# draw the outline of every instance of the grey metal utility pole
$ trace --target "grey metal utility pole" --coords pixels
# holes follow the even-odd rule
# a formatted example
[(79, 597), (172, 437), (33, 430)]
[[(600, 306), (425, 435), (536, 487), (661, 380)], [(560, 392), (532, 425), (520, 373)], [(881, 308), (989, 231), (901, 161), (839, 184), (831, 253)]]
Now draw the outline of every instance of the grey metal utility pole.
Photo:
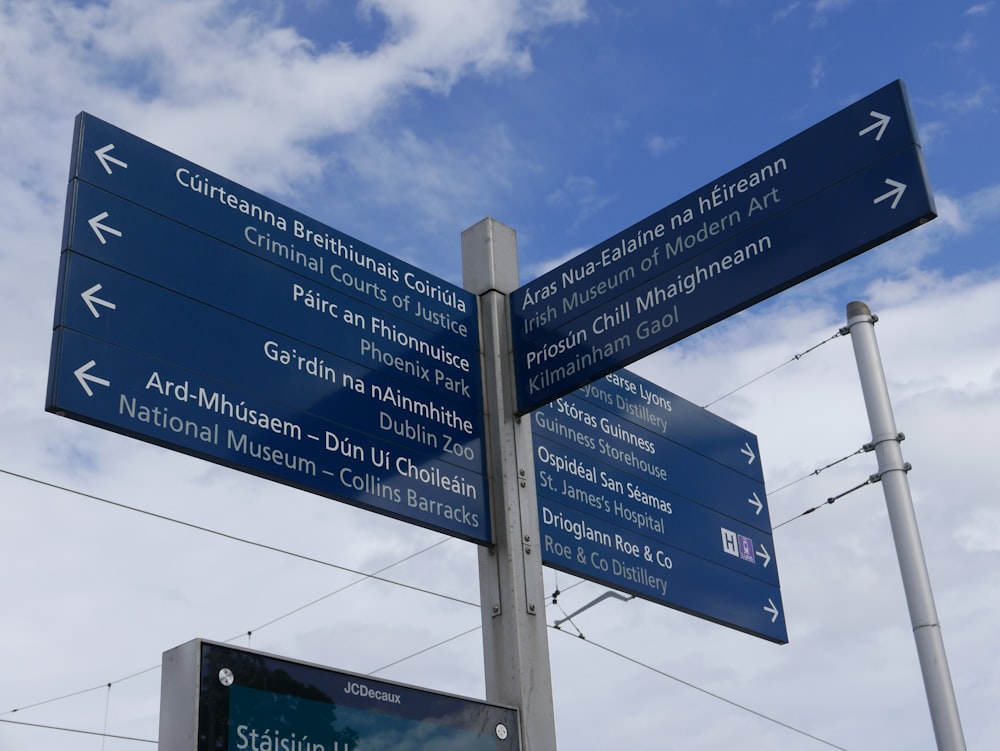
[(535, 492), (530, 421), (514, 417), (514, 382), (509, 325), (508, 296), (519, 284), (516, 236), (512, 229), (488, 217), (462, 233), (462, 248), (464, 287), (479, 297), (486, 415), (486, 445), (495, 545), (478, 548), (487, 700), (519, 708), (524, 751), (556, 751), (553, 701), (545, 613), (538, 513)]
[(904, 463), (900, 446), (901, 435), (897, 432), (880, 355), (874, 331), (875, 317), (866, 303), (854, 301), (847, 305), (847, 329), (850, 333), (869, 419), (878, 466), (878, 473), (883, 489), (907, 601), (935, 735), (939, 751), (964, 751), (966, 746), (914, 510), (907, 477), (908, 465)]

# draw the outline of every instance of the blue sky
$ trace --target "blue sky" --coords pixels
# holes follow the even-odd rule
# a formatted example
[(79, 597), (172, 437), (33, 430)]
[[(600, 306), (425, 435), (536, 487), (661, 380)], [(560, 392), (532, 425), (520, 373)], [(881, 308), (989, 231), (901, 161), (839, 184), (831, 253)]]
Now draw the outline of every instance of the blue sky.
[[(1000, 280), (996, 251), (1000, 216), (1000, 57), (995, 40), (1000, 4), (845, 0), (677, 2), (314, 0), (300, 2), (0, 0), (0, 227), (0, 392), (0, 572), (0, 748), (149, 748), (151, 744), (27, 726), (14, 721), (155, 740), (158, 718), (159, 670), (160, 652), (196, 637), (227, 640), (291, 657), (464, 695), (484, 696), (478, 608), (370, 580), (339, 592), (357, 575), (241, 544), (85, 498), (84, 493), (371, 573), (434, 545), (384, 575), (475, 604), (479, 599), (475, 546), (43, 412), (73, 118), (84, 110), (452, 282), (461, 281), (460, 232), (488, 215), (516, 229), (522, 282), (530, 280), (897, 78), (906, 83), (939, 213), (935, 221), (635, 364), (637, 373), (702, 406), (753, 380), (710, 408), (758, 436), (772, 520), (781, 523), (866, 480), (876, 467), (869, 453), (813, 474), (871, 440), (850, 345), (843, 336), (795, 359), (838, 331), (850, 300), (866, 300), (881, 320), (876, 326), (906, 460), (968, 745), (985, 749), (1000, 732), (995, 709), (1000, 680), (992, 664), (1000, 618), (1000, 514), (996, 511), (995, 444), (1000, 411)], [(711, 749), (744, 744), (791, 749), (933, 748), (930, 722), (880, 487), (874, 484), (774, 532), (791, 643), (780, 647), (647, 602), (608, 600), (573, 619), (575, 629), (548, 630), (560, 748), (618, 747)], [(545, 613), (550, 625), (606, 590), (548, 570), (544, 588), (565, 593)]]

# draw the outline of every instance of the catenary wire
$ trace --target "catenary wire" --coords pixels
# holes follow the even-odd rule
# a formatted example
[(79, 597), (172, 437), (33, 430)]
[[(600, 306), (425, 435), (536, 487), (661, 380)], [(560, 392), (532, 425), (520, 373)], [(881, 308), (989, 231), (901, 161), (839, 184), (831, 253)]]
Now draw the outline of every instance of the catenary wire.
[[(300, 554), (138, 508), (1, 468), (0, 473), (131, 511), (246, 544), (359, 575), (359, 579), (247, 631), (246, 635), (282, 620), (364, 581), (372, 579), (477, 607), (478, 604), (378, 576), (386, 570), (447, 541), (443, 540), (370, 574)], [(576, 636), (621, 658), (676, 681), (731, 705), (834, 748), (840, 747), (697, 686), (584, 637), (581, 631)], [(843, 335), (843, 330), (833, 335), (704, 405), (706, 409), (808, 354), (823, 345)], [(157, 665), (114, 681), (2, 713), (7, 714), (39, 706), (111, 686), (157, 669)], [(1, 722), (143, 742), (157, 742), (143, 739), (9, 720), (0, 718)], [(482, 628), (477, 626), (374, 670), (374, 674), (462, 637)], [(865, 482), (774, 527), (775, 529), (810, 513), (872, 482), (871, 478)], [(773, 494), (867, 450), (863, 448), (773, 491)], [(566, 588), (574, 587), (584, 582), (580, 580)], [(232, 641), (243, 636), (243, 632), (227, 641)]]
[(429, 646), (411, 654), (398, 659), (374, 670), (370, 671), (369, 675), (373, 675), (401, 663), (458, 639), (469, 634), (482, 629), (482, 625), (478, 625), (460, 633)]
[[(258, 626), (256, 630), (262, 629), (360, 583), (372, 579), (380, 581), (478, 608), (478, 604), (379, 576), (378, 574), (444, 543), (452, 538), (444, 538), (370, 574), (261, 543), (248, 540), (229, 534), (134, 507), (9, 470), (0, 467), (0, 473), (96, 501), (211, 534), (233, 541), (251, 545), (329, 567), (359, 575), (359, 579), (323, 596)], [(161, 665), (154, 665), (118, 679), (23, 706), (0, 712), (0, 716), (34, 708), (110, 687), (159, 669)], [(249, 630), (231, 638), (228, 643), (253, 631)]]
[[(702, 693), (722, 702), (830, 747), (844, 751), (848, 750), (777, 719), (753, 709), (673, 675), (590, 639), (584, 638), (582, 634), (574, 635), (551, 626), (552, 629), (584, 641), (617, 657)], [(18, 725), (107, 737), (142, 742), (157, 743), (152, 740), (56, 726), (10, 720), (0, 718), (0, 722)], [(460, 633), (371, 671), (372, 675), (463, 637), (481, 629), (481, 624)]]
[(112, 734), (107, 733), (39, 723), (34, 723), (17, 720), (13, 720), (0, 718), (0, 722), (8, 724), (43, 729), (65, 732), (95, 736), (99, 736), (105, 739), (109, 738), (117, 740), (125, 740), (139, 742), (157, 744), (157, 740)]
[[(560, 633), (586, 642), (613, 655), (702, 693), (722, 702), (830, 747), (844, 751), (848, 751), (846, 749), (749, 707), (666, 672), (588, 638), (581, 633), (573, 634), (553, 626), (547, 627)], [(476, 626), (383, 666), (372, 672), (374, 674), (396, 665), (481, 629), (481, 626)], [(562, 609), (557, 602), (556, 607)]]
[(749, 381), (727, 392), (702, 406), (707, 408), (747, 387), (787, 365), (798, 360), (834, 339), (844, 335), (844, 331), (839, 331), (826, 339), (812, 346), (800, 353), (794, 355), (789, 359), (757, 376)]
[[(783, 722), (721, 696), (682, 679), (676, 677), (587, 638), (580, 631), (575, 637), (585, 640), (597, 647), (628, 661), (681, 683), (698, 691), (788, 729), (834, 748), (842, 748), (796, 728)], [(77, 491), (6, 470), (0, 468), (0, 472), (13, 476), (106, 503), (122, 508), (183, 525), (238, 541), (272, 550), (276, 552), (287, 552), (279, 549), (226, 534), (143, 510)], [(371, 674), (375, 674), (446, 644), (481, 629), (480, 624), (460, 633), (373, 670)], [(161, 666), (154, 666), (109, 683), (103, 683), (92, 688), (75, 692), (10, 711), (15, 712), (58, 701), (62, 699), (105, 688), (110, 689), (110, 686), (159, 668)], [(9, 720), (0, 718), (2, 722), (69, 732), (81, 733), (117, 739), (133, 740), (140, 742), (155, 742), (148, 739), (135, 738), (55, 726)], [(362, 574), (362, 578), (335, 591), (261, 625), (258, 630), (304, 609), (334, 594), (369, 578), (373, 578), (397, 584), (374, 575), (366, 575)], [(442, 540), (378, 571), (383, 571), (447, 541)], [(343, 567), (292, 553), (287, 553), (294, 556), (345, 570), (352, 571)], [(582, 582), (582, 580), (569, 586), (567, 590)], [(555, 628), (563, 633), (568, 633)]]
[(367, 579), (372, 579), (478, 608), (479, 604), (412, 585), (381, 577), (376, 574), (367, 574), (361, 571), (320, 559), (241, 537), (139, 508), (22, 474), (0, 468), (0, 473), (93, 500), (121, 509), (130, 511), (217, 536), (239, 543), (245, 544), (357, 575)]
[[(835, 339), (845, 335), (848, 331), (842, 328), (834, 334), (755, 377), (741, 385), (725, 393), (704, 405), (706, 409), (711, 406), (775, 372), (785, 366), (798, 360), (822, 346)], [(768, 491), (768, 495), (771, 496), (810, 477), (818, 475), (825, 470), (862, 453), (868, 452), (873, 448), (869, 443), (850, 454), (815, 470), (810, 473), (774, 490)], [(831, 505), (838, 499), (857, 490), (874, 481), (871, 479), (842, 493), (828, 499), (823, 503), (811, 508), (772, 527), (772, 531), (800, 518), (814, 512), (825, 505)]]
[[(744, 711), (793, 732), (830, 747), (844, 751), (848, 751), (842, 747), (825, 740), (782, 721), (713, 692), (650, 665), (616, 650), (587, 638), (582, 638), (585, 642), (608, 653), (709, 696), (717, 700)], [(573, 635), (550, 626), (550, 628), (561, 633), (571, 636)]]
[[(295, 608), (260, 625), (253, 629), (230, 638), (227, 642), (234, 641), (243, 636), (265, 628), (321, 602), (348, 589), (371, 579), (388, 570), (447, 542), (453, 538), (444, 538), (386, 566), (338, 588), (309, 602)], [(477, 603), (474, 607), (479, 607)], [(466, 603), (471, 605), (474, 603)]]
[(768, 496), (772, 496), (777, 493), (782, 491), (804, 480), (817, 475), (828, 469), (863, 453), (873, 450), (870, 444), (866, 445), (855, 451), (822, 467), (816, 469), (809, 473), (778, 488), (768, 491)]
[(865, 481), (843, 492), (829, 498), (823, 503), (810, 508), (791, 518), (773, 527), (772, 529), (777, 529), (789, 523), (812, 513), (827, 505), (831, 505), (839, 499), (873, 483), (878, 482), (880, 478), (876, 476), (871, 476)]

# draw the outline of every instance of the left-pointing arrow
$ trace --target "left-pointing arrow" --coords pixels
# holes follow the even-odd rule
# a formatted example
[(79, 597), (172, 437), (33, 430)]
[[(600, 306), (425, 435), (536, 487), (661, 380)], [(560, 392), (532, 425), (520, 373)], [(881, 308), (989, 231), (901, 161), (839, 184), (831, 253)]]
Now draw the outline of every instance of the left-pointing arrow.
[(890, 208), (895, 210), (907, 186), (904, 184), (886, 177), (884, 183), (893, 189), (873, 199), (873, 203), (877, 204), (890, 198), (893, 198)]
[(772, 598), (768, 598), (768, 605), (763, 607), (764, 610), (772, 615), (771, 622), (774, 623), (779, 615), (779, 611), (773, 602)]
[(115, 148), (114, 144), (107, 144), (94, 152), (103, 167), (109, 175), (112, 174), (111, 164), (117, 165), (123, 168), (127, 168), (127, 163), (114, 157), (110, 156), (109, 152)]
[(106, 379), (93, 375), (89, 373), (90, 369), (96, 365), (96, 360), (91, 360), (73, 372), (82, 387), (88, 396), (93, 396), (93, 391), (89, 385), (92, 383), (106, 387), (110, 387), (110, 381)]
[(102, 284), (97, 284), (81, 293), (81, 297), (95, 318), (100, 318), (100, 314), (96, 306), (100, 305), (111, 310), (116, 310), (116, 304), (95, 296), (102, 288)]
[(101, 223), (110, 216), (108, 212), (102, 212), (88, 220), (88, 224), (97, 236), (102, 245), (108, 243), (103, 233), (106, 232), (117, 237), (122, 237), (122, 232), (118, 230)]

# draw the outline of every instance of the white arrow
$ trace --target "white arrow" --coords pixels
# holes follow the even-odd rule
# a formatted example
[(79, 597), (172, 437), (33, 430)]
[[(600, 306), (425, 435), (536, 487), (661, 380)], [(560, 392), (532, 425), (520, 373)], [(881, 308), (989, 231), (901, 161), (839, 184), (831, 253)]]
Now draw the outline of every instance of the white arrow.
[(764, 568), (767, 568), (771, 560), (771, 556), (763, 545), (762, 543), (756, 552), (758, 556), (764, 558)]
[(123, 168), (127, 168), (127, 163), (109, 155), (109, 152), (115, 148), (113, 144), (108, 144), (94, 152), (103, 167), (109, 175), (112, 174), (111, 164), (117, 165)]
[(887, 126), (891, 119), (891, 117), (873, 110), (869, 112), (871, 117), (876, 118), (876, 122), (859, 131), (858, 135), (863, 136), (872, 131), (878, 129), (875, 140), (879, 142)]
[(96, 361), (90, 359), (90, 361), (74, 371), (74, 374), (88, 396), (93, 396), (93, 392), (89, 385), (88, 381), (106, 387), (110, 386), (110, 381), (93, 375), (88, 372), (92, 367), (96, 365)]
[(752, 498), (748, 498), (747, 501), (752, 505), (756, 507), (756, 511), (755, 515), (758, 515), (762, 512), (763, 504), (760, 500), (756, 492), (754, 492)]
[(874, 199), (873, 203), (877, 204), (892, 197), (891, 209), (895, 209), (897, 206), (901, 197), (907, 186), (904, 184), (888, 178), (883, 181), (893, 189)]
[(779, 615), (779, 612), (772, 599), (768, 597), (768, 605), (762, 608), (767, 612), (772, 614), (771, 622), (774, 623)]
[(755, 459), (755, 453), (752, 449), (748, 442), (745, 442), (744, 448), (740, 449), (741, 453), (748, 457), (748, 465), (753, 463)]
[(88, 307), (95, 318), (100, 318), (100, 314), (96, 307), (98, 305), (105, 307), (111, 310), (115, 310), (117, 306), (113, 303), (100, 298), (96, 297), (96, 293), (102, 289), (102, 284), (97, 284), (81, 293), (81, 297)]
[(108, 218), (109, 212), (103, 212), (87, 221), (98, 238), (101, 244), (106, 244), (107, 241), (103, 233), (103, 231), (118, 237), (122, 237), (122, 232), (118, 230), (102, 224), (103, 220)]

